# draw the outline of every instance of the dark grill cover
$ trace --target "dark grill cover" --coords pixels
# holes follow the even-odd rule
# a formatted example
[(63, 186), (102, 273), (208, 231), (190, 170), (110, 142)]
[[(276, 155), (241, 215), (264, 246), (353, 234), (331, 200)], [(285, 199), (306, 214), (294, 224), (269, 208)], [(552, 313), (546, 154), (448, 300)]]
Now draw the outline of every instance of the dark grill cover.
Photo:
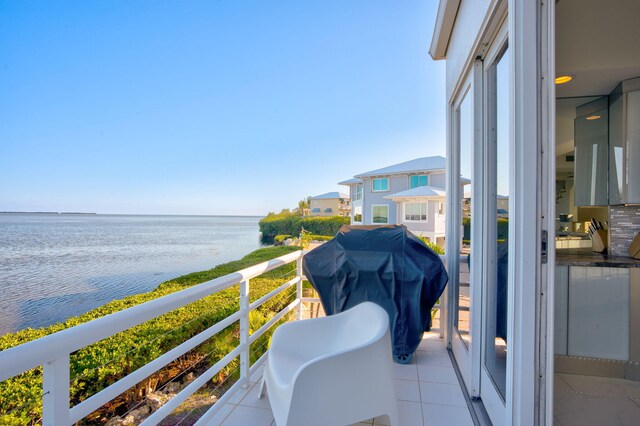
[(304, 274), (318, 292), (326, 314), (331, 315), (344, 311), (364, 301), (372, 301), (383, 307), (389, 313), (394, 358), (399, 362), (408, 362), (421, 341), (422, 333), (429, 330), (431, 325), (431, 311), (446, 286), (448, 276), (440, 257), (403, 226), (343, 226), (334, 239), (309, 252), (303, 259)]

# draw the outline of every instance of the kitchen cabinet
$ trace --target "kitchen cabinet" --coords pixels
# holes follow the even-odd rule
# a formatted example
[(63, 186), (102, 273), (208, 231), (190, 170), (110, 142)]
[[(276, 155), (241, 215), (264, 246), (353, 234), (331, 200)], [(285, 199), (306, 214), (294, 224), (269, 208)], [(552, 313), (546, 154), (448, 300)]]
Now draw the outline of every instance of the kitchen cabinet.
[(614, 90), (609, 97), (610, 101), (609, 180), (610, 205), (640, 203), (640, 77), (623, 81)]
[(574, 168), (574, 205), (579, 206), (601, 206), (610, 204), (608, 195), (609, 189), (609, 126), (608, 122), (609, 114), (609, 106), (608, 97), (605, 96), (576, 108), (576, 117), (574, 124), (575, 157)]
[(556, 266), (554, 317), (555, 315), (554, 334), (555, 354), (627, 361), (629, 357), (630, 297), (630, 268), (591, 267), (577, 266)]
[(554, 346), (555, 354), (560, 355), (567, 355), (568, 329), (567, 331), (568, 317), (568, 282), (569, 266), (556, 266), (555, 271), (555, 291), (554, 314)]

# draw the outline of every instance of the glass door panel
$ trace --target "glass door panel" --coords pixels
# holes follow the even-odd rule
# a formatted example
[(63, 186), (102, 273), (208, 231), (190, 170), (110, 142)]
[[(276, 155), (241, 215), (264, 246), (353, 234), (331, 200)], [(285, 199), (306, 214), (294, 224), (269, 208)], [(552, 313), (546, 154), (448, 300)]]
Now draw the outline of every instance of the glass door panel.
[(471, 340), (471, 282), (470, 269), (471, 235), (472, 193), (472, 186), (471, 181), (473, 162), (473, 102), (471, 89), (469, 90), (458, 108), (459, 126), (460, 160), (460, 174), (458, 182), (459, 189), (460, 221), (461, 225), (459, 238), (460, 248), (459, 274), (457, 284), (457, 292), (455, 304), (456, 315), (454, 321), (454, 328), (467, 350)]
[(475, 82), (477, 66), (475, 66), (466, 86), (454, 107), (453, 114), (454, 122), (454, 153), (450, 165), (451, 175), (452, 211), (449, 217), (453, 224), (451, 232), (455, 236), (450, 239), (447, 249), (450, 269), (450, 338), (453, 354), (470, 395), (477, 396), (479, 389), (479, 374), (478, 370), (480, 350), (479, 346), (480, 340), (474, 338), (474, 334), (479, 331), (479, 318), (474, 310), (474, 302), (477, 298), (475, 284), (479, 278), (478, 259), (471, 262), (472, 234), (478, 231), (477, 226), (483, 222), (477, 218), (481, 212), (476, 203), (475, 193), (479, 187), (472, 187), (474, 166), (479, 161), (475, 156), (482, 156), (482, 151), (475, 148), (476, 128), (475, 101), (477, 96)]
[(506, 392), (506, 359), (508, 347), (507, 338), (508, 265), (509, 261), (509, 238), (508, 234), (509, 220), (510, 170), (511, 172), (509, 134), (509, 51), (505, 49), (496, 59), (487, 71), (488, 118), (489, 124), (487, 182), (488, 197), (487, 210), (488, 217), (486, 245), (487, 249), (486, 282), (486, 300), (484, 336), (484, 368), (503, 402)]

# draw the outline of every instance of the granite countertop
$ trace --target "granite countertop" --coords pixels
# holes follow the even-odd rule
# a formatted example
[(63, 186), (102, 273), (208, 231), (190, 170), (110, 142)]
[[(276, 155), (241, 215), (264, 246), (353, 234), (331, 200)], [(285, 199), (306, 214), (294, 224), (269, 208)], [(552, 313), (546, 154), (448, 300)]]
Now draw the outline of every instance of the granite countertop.
[(608, 256), (605, 254), (597, 253), (588, 248), (570, 248), (566, 249), (556, 249), (556, 265), (583, 266), (607, 267), (626, 268), (640, 268), (640, 260), (629, 257), (621, 256)]

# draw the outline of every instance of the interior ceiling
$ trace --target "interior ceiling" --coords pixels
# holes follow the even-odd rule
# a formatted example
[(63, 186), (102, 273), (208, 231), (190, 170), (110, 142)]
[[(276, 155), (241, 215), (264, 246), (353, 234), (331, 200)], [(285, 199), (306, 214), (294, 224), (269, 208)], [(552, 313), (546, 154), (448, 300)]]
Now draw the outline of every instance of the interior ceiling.
[(567, 97), (607, 95), (623, 80), (640, 76), (640, 0), (559, 0), (556, 5), (556, 75), (574, 75), (573, 81), (556, 87), (556, 97)]

